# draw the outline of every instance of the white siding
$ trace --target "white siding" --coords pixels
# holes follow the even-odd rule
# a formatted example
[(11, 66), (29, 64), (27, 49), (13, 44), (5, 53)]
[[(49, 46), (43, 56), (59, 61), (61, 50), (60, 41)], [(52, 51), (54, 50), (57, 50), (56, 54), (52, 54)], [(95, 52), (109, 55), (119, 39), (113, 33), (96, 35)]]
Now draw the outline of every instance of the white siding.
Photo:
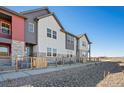
[[(85, 36), (82, 36), (79, 40), (79, 55), (80, 57), (84, 56), (88, 56), (89, 45), (87, 40)], [(86, 44), (86, 46), (83, 46), (82, 43), (83, 42), (87, 43)]]
[[(79, 49), (86, 51), (89, 49), (89, 45), (87, 40), (85, 36), (82, 36), (79, 40)], [(86, 46), (82, 46), (82, 43), (83, 41), (86, 42)]]
[[(61, 28), (56, 21), (53, 16), (51, 16), (43, 18), (38, 21), (38, 52), (42, 52), (47, 53), (47, 49), (48, 47), (51, 48), (56, 48), (57, 50), (57, 54), (67, 54), (68, 52), (70, 53), (71, 51), (73, 55), (76, 55), (76, 39), (75, 42), (75, 49), (74, 51), (70, 50), (66, 50), (65, 47), (65, 33), (64, 33), (60, 31)], [(47, 28), (50, 28), (52, 30), (57, 31), (57, 39), (55, 39), (47, 37)]]

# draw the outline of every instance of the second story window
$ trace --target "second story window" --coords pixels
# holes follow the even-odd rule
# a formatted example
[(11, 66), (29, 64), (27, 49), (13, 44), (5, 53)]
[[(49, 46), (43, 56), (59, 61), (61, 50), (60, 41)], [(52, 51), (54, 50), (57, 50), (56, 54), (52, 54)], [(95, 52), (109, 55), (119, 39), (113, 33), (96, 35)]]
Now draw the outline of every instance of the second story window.
[(86, 47), (84, 46), (86, 46), (86, 42), (84, 41), (82, 41), (82, 46)]
[(66, 36), (66, 49), (74, 50), (74, 37), (68, 34)]
[(47, 28), (47, 37), (50, 37), (51, 39), (51, 29)]
[(55, 31), (53, 31), (53, 38), (56, 39), (57, 37), (57, 32)]
[(6, 34), (10, 34), (10, 25), (5, 23), (2, 23), (1, 30), (2, 28), (2, 33)]
[(34, 24), (33, 23), (29, 23), (28, 26), (28, 32), (34, 32)]
[(74, 43), (74, 39), (75, 38), (71, 37), (71, 42), (72, 46)]

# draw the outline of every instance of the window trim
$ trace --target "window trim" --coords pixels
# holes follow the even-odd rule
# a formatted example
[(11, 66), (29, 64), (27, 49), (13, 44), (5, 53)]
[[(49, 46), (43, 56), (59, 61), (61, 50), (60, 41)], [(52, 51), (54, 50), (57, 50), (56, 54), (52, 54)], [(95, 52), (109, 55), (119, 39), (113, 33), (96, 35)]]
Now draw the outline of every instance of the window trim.
[[(47, 50), (47, 56), (50, 57), (52, 56), (52, 50), (53, 49), (48, 47)], [(51, 51), (49, 52), (48, 49), (50, 49)], [(50, 55), (48, 55), (48, 53), (50, 53)]]
[[(33, 33), (34, 32), (34, 23), (29, 22), (28, 25), (28, 32), (32, 32)], [(29, 29), (32, 24), (32, 28), (33, 30), (31, 31), (29, 30), (31, 29)]]
[(75, 41), (74, 36), (67, 34), (66, 35), (66, 47), (65, 45), (66, 49), (73, 50), (74, 50), (75, 46), (74, 48), (75, 44)]
[[(11, 35), (11, 24), (5, 21), (5, 22), (0, 20), (0, 31), (1, 29), (0, 33), (7, 35)], [(9, 27), (8, 31), (9, 29), (9, 33), (5, 33), (1, 30), (3, 29), (2, 24), (8, 25)]]
[[(57, 32), (56, 31), (52, 31), (53, 33), (52, 35), (53, 39), (57, 39)], [(55, 32), (56, 33), (54, 33), (54, 32)]]
[[(52, 30), (50, 28), (47, 28), (47, 37), (51, 38), (52, 37)], [(48, 35), (48, 34), (50, 34)], [(50, 31), (50, 32), (49, 31)], [(50, 36), (49, 36), (50, 35)]]
[[(53, 56), (54, 57), (58, 56), (57, 55), (57, 49), (53, 48), (53, 54), (52, 52)], [(54, 51), (55, 49), (56, 51), (56, 52)], [(56, 55), (54, 56), (55, 53)]]
[(86, 42), (84, 41), (82, 41), (82, 46), (85, 47), (86, 47)]

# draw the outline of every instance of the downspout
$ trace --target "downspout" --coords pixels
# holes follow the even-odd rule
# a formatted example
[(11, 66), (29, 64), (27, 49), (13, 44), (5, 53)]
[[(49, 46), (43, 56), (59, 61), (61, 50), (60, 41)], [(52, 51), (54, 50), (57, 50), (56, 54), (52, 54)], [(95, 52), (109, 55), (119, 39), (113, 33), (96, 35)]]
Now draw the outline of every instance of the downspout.
[(89, 61), (91, 61), (91, 46), (92, 42), (90, 42), (89, 45)]
[(76, 48), (76, 59), (79, 63), (79, 39), (77, 37), (76, 41), (77, 39)]
[[(35, 18), (34, 20), (36, 23), (36, 43), (38, 46), (38, 23), (39, 19)], [(39, 56), (38, 49), (37, 47), (37, 51), (36, 56)]]

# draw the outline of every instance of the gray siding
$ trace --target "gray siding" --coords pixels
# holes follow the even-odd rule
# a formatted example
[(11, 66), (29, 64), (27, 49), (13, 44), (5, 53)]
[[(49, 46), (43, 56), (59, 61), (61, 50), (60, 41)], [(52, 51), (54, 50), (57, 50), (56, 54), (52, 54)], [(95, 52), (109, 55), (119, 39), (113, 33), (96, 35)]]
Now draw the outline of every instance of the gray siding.
[[(66, 45), (65, 43), (66, 47), (65, 45), (66, 49), (73, 50), (74, 50), (74, 36), (67, 34), (65, 36), (66, 40), (65, 38), (66, 42), (65, 41)], [(72, 43), (72, 41), (73, 41), (73, 42)]]
[[(25, 22), (25, 39), (26, 43), (35, 44), (37, 44), (37, 22), (33, 20), (37, 17), (40, 16), (41, 16), (45, 14), (48, 14), (48, 11), (46, 10), (40, 10), (42, 11), (38, 11), (29, 13), (24, 13), (23, 15), (27, 17), (27, 20)], [(30, 23), (34, 23), (34, 32), (29, 32), (28, 29), (28, 24)]]

